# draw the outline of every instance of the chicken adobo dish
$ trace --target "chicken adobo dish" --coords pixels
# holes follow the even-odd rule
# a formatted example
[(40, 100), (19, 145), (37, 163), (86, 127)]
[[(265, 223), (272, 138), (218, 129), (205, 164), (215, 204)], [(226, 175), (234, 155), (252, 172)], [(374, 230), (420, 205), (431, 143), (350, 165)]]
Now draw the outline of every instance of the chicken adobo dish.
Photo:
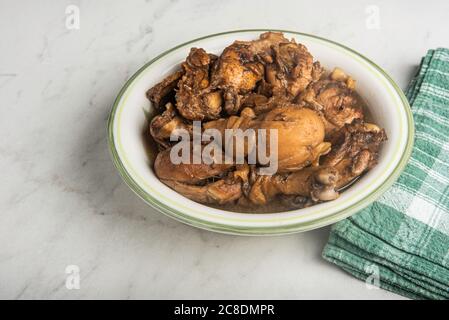
[(146, 92), (157, 113), (150, 120), (148, 134), (157, 147), (153, 168), (156, 175), (164, 184), (191, 200), (222, 209), (240, 212), (278, 212), (307, 207), (321, 202), (334, 200), (347, 188), (358, 178), (376, 165), (382, 143), (387, 139), (384, 129), (371, 122), (364, 102), (356, 91), (356, 80), (339, 68), (327, 71), (313, 57), (304, 45), (285, 38), (282, 33), (268, 32), (253, 41), (236, 41), (224, 49), (220, 56), (210, 53), (201, 48), (193, 48), (177, 70)]

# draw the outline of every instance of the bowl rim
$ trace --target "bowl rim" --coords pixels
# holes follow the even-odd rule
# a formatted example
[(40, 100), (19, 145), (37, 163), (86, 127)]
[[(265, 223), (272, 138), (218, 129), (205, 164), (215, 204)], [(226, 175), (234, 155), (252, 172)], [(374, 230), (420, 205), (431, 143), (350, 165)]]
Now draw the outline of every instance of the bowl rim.
[[(295, 233), (319, 228), (339, 221), (361, 210), (371, 204), (393, 184), (402, 172), (410, 157), (412, 151), (414, 139), (414, 124), (413, 117), (409, 103), (403, 92), (390, 76), (379, 66), (368, 58), (354, 50), (339, 43), (328, 39), (310, 34), (287, 30), (273, 29), (241, 29), (211, 34), (185, 42), (165, 51), (146, 63), (129, 78), (119, 92), (112, 106), (107, 123), (109, 150), (114, 164), (120, 175), (131, 190), (135, 193), (145, 202), (152, 207), (168, 216), (186, 224), (203, 229), (222, 233), (242, 235), (277, 235)], [(152, 64), (171, 52), (197, 41), (235, 33), (256, 32), (267, 32), (269, 31), (288, 33), (317, 39), (339, 47), (350, 52), (363, 59), (373, 67), (387, 80), (401, 100), (407, 119), (408, 132), (404, 151), (396, 166), (388, 177), (374, 190), (364, 198), (336, 212), (324, 217), (308, 221), (279, 226), (241, 226), (224, 224), (210, 221), (187, 215), (174, 209), (163, 203), (141, 188), (128, 172), (117, 151), (113, 131), (116, 112), (122, 97), (128, 88), (139, 75)]]

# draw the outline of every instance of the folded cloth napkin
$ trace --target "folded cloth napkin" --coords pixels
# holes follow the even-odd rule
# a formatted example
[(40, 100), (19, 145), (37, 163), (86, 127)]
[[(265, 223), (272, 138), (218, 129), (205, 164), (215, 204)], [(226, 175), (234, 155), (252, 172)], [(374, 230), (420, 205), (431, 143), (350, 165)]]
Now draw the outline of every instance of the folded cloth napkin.
[(419, 71), (411, 82), (406, 94), (411, 104), (415, 123), (415, 141), (410, 161), (396, 183), (372, 205), (353, 216), (336, 224), (332, 228), (329, 240), (323, 251), (323, 257), (358, 278), (373, 284), (377, 283), (383, 288), (414, 299), (449, 299), (449, 49), (444, 49), (430, 50), (422, 60)]

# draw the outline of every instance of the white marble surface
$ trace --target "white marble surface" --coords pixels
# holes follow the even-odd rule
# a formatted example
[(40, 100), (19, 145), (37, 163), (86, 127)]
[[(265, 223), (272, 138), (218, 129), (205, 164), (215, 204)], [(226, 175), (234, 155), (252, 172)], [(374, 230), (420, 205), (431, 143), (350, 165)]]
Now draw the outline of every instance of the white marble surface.
[[(290, 236), (268, 238), (227, 236), (194, 229), (167, 218), (148, 207), (126, 187), (114, 170), (106, 145), (106, 119), (115, 95), (128, 77), (149, 59), (179, 43), (207, 34), (242, 28), (279, 28), (308, 32), (341, 42), (367, 55), (386, 69), (401, 86), (405, 87), (416, 65), (427, 49), (439, 46), (449, 47), (448, 28), (449, 2), (375, 1), (252, 1), (152, 1), (148, 0), (122, 1), (101, 0), (91, 1), (26, 1), (0, 0), (0, 164), (2, 169), (0, 184), (0, 298), (238, 298), (290, 299), (299, 298), (378, 298), (395, 299), (400, 297), (382, 290), (368, 290), (363, 282), (358, 281), (321, 259), (320, 254), (329, 232), (328, 228)], [(78, 5), (81, 13), (81, 30), (67, 30), (65, 26), (65, 7), (70, 4)], [(81, 280), (79, 290), (68, 290), (65, 286), (67, 265), (79, 265)], [(380, 13), (380, 29), (367, 29), (367, 5), (377, 5)]]

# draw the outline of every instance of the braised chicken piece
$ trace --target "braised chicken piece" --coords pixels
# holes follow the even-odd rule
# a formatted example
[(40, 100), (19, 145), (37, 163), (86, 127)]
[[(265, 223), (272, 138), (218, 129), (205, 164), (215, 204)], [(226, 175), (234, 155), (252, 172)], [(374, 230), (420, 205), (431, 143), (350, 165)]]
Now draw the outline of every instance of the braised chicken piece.
[[(197, 164), (186, 164), (182, 163), (178, 164), (174, 164), (170, 156), (171, 149), (167, 149), (157, 154), (154, 166), (156, 174), (161, 181), (181, 194), (197, 202), (212, 204), (222, 204), (234, 201), (241, 197), (243, 184), (247, 183), (247, 175), (244, 174), (245, 170), (233, 164), (216, 163), (208, 164), (203, 163)], [(230, 172), (230, 169), (237, 167), (234, 172)], [(222, 154), (217, 154), (217, 159), (222, 157)]]
[[(221, 178), (231, 170), (234, 166), (234, 164), (221, 163), (224, 161), (217, 160), (210, 164), (206, 164), (202, 162), (197, 164), (192, 161), (192, 152), (190, 152), (191, 158), (189, 163), (180, 163), (178, 164), (173, 162), (171, 154), (172, 149), (168, 148), (158, 153), (154, 165), (155, 173), (161, 180), (168, 181), (175, 181), (190, 184), (196, 184), (201, 183), (210, 178)], [(222, 159), (223, 155), (221, 153), (212, 155), (216, 159)]]
[(384, 129), (381, 129), (376, 125), (357, 120), (350, 124), (347, 124), (335, 134), (331, 142), (332, 146), (331, 152), (322, 158), (321, 164), (325, 166), (330, 166), (338, 170), (339, 177), (335, 187), (342, 188), (355, 178), (374, 167), (377, 163), (381, 143), (388, 140)]
[[(335, 189), (338, 178), (338, 174), (337, 170), (331, 167), (315, 167), (311, 166), (299, 171), (293, 172), (286, 174), (278, 174), (271, 176), (258, 176), (252, 185), (248, 197), (252, 204), (259, 205), (265, 205), (280, 195), (289, 196), (291, 200), (296, 199), (300, 196), (315, 202), (320, 201), (327, 201), (337, 199), (338, 193)], [(300, 204), (305, 205), (306, 201)]]
[[(365, 104), (356, 91), (356, 81), (338, 67), (328, 74), (303, 44), (287, 39), (281, 32), (266, 32), (254, 41), (235, 41), (217, 57), (200, 48), (193, 48), (179, 70), (171, 74), (147, 92), (147, 96), (159, 113), (149, 122), (149, 132), (159, 149), (153, 165), (156, 176), (167, 186), (193, 201), (238, 212), (274, 212), (296, 209), (335, 199), (358, 178), (376, 165), (383, 142), (387, 140), (385, 131), (376, 125), (366, 122)], [(187, 158), (183, 153), (188, 150)], [(187, 149), (182, 148), (187, 142)]]
[(372, 124), (357, 121), (340, 129), (332, 142), (332, 151), (328, 154), (323, 156), (319, 166), (311, 166), (295, 172), (270, 176), (258, 176), (252, 185), (248, 198), (253, 204), (263, 205), (281, 195), (290, 202), (300, 200), (297, 205), (302, 206), (320, 201), (327, 201), (335, 199), (339, 196), (339, 190), (376, 165), (381, 143), (386, 140), (386, 135), (384, 130)]
[[(319, 115), (315, 112), (306, 108), (301, 108), (292, 104), (272, 109), (272, 110), (257, 117), (247, 109), (242, 110), (243, 116), (238, 117), (236, 116), (209, 122), (203, 125), (205, 129), (216, 129), (222, 132), (222, 136), (225, 137), (224, 133), (225, 129), (240, 130), (254, 129), (256, 131), (260, 129), (265, 129), (267, 134), (266, 140), (269, 141), (271, 129), (277, 131), (277, 150), (270, 150), (270, 144), (267, 143), (266, 149), (266, 153), (277, 152), (277, 168), (278, 172), (288, 172), (298, 170), (312, 164), (317, 164), (320, 156), (325, 154), (330, 151), (330, 143), (324, 141), (324, 125)], [(245, 149), (245, 154), (249, 154), (252, 150)], [(223, 146), (227, 142), (223, 141)], [(235, 149), (231, 151), (235, 154)]]
[(268, 62), (272, 61), (273, 49), (280, 44), (285, 43), (289, 43), (289, 40), (285, 38), (283, 34), (279, 32), (266, 32), (260, 35), (259, 39), (247, 42), (241, 41), (237, 41), (234, 43), (243, 43), (248, 44), (250, 51), (252, 51), (254, 55), (257, 55), (262, 58), (263, 61)]
[[(256, 130), (261, 129), (266, 129), (267, 133), (267, 139), (269, 139), (269, 134), (272, 129), (277, 130), (278, 140), (278, 146), (277, 150), (278, 160), (278, 173), (295, 171), (303, 168), (309, 165), (317, 165), (320, 157), (330, 151), (331, 144), (324, 141), (324, 124), (318, 115), (314, 112), (305, 108), (299, 108), (295, 105), (291, 105), (280, 108), (276, 108), (269, 112), (258, 117), (251, 123), (249, 127)], [(267, 153), (272, 152), (267, 144)]]
[(298, 99), (303, 106), (310, 107), (323, 114), (326, 127), (326, 136), (330, 137), (334, 132), (342, 127), (346, 124), (350, 124), (356, 119), (363, 119), (363, 115), (362, 104), (355, 91), (355, 82), (349, 77), (345, 75), (341, 69), (336, 68), (330, 75), (328, 79), (320, 80), (311, 84), (298, 98)]
[(242, 182), (238, 179), (234, 179), (233, 174), (220, 180), (203, 185), (193, 185), (171, 180), (165, 180), (161, 179), (161, 181), (179, 193), (194, 201), (206, 204), (219, 204), (221, 205), (234, 202), (242, 196)]
[(264, 63), (267, 61), (272, 61), (273, 48), (281, 43), (289, 41), (280, 33), (272, 32), (268, 32), (261, 35), (258, 40), (250, 41), (236, 41), (230, 46), (225, 49), (219, 58), (216, 67), (213, 71), (212, 78), (213, 84), (224, 91), (225, 109), (229, 115), (235, 114), (240, 110), (241, 102), (245, 94), (249, 93), (256, 88), (257, 83), (263, 79), (264, 75)]
[(223, 95), (225, 103), (225, 109), (228, 114), (235, 114), (239, 111), (242, 95), (248, 93), (255, 88), (257, 82), (261, 80), (263, 76), (263, 65), (257, 61), (256, 57), (253, 52), (249, 49), (249, 45), (244, 43), (235, 43), (223, 51), (212, 74), (213, 85), (223, 90)]
[(185, 130), (190, 133), (192, 132), (192, 125), (188, 123), (182, 118), (178, 115), (173, 104), (167, 103), (165, 111), (161, 114), (156, 116), (151, 120), (150, 125), (150, 134), (157, 143), (161, 150), (169, 147), (171, 145), (169, 141), (172, 134), (176, 134), (176, 131), (181, 129)]
[(310, 83), (319, 79), (323, 71), (319, 62), (313, 62), (313, 58), (305, 46), (298, 44), (292, 40), (291, 42), (281, 43), (277, 46), (273, 47), (274, 55), (272, 61), (266, 65), (266, 72), (265, 79), (267, 83), (271, 85), (271, 92), (273, 96), (284, 96), (292, 99), (296, 97), (299, 93), (303, 92)]
[(174, 94), (174, 90), (177, 86), (179, 81), (184, 74), (184, 70), (179, 70), (165, 78), (164, 80), (148, 90), (146, 94), (148, 99), (152, 102), (154, 106), (158, 109), (165, 104), (169, 100), (170, 96)]
[(178, 90), (176, 93), (176, 106), (179, 112), (185, 119), (192, 120), (205, 120), (216, 119), (220, 117), (220, 113), (222, 109), (222, 92), (211, 86), (210, 79), (210, 74), (212, 66), (217, 57), (207, 53), (202, 49), (192, 48), (189, 55), (186, 60), (182, 65), (184, 74), (178, 83)]

